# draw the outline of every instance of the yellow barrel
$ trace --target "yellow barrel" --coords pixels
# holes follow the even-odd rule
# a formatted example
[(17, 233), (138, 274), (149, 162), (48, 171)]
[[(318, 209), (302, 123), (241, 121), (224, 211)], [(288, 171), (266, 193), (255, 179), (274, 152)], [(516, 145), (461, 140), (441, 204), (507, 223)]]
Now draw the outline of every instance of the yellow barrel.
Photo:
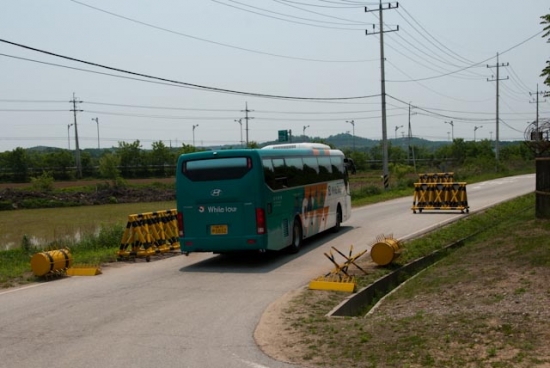
[(374, 262), (379, 265), (383, 266), (387, 265), (397, 258), (401, 254), (401, 249), (399, 243), (396, 239), (390, 238), (381, 239), (371, 247), (371, 257)]
[(37, 253), (32, 256), (31, 261), (31, 268), (33, 272), (36, 276), (42, 276), (59, 271), (64, 270), (72, 266), (72, 257), (68, 249), (60, 249), (51, 251)]

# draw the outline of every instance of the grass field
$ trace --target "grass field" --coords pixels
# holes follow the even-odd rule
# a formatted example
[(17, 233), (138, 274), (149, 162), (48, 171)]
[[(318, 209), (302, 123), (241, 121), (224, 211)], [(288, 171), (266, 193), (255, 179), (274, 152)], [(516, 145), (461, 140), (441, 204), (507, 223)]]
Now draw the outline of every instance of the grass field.
[(72, 257), (75, 264), (99, 264), (117, 261), (117, 253), (129, 215), (139, 213), (150, 212), (175, 208), (175, 202), (157, 202), (153, 203), (140, 203), (61, 208), (8, 211), (3, 211), (0, 224), (0, 241), (5, 249), (0, 250), (0, 288), (10, 287), (36, 281), (36, 277), (31, 273), (30, 262), (31, 256), (37, 252), (48, 249), (69, 248)]
[[(473, 215), (420, 239), (405, 244), (402, 262), (427, 254), (447, 243), (484, 230), (466, 241), (463, 247), (451, 252), (438, 263), (412, 278), (380, 303), (370, 314), (343, 318), (327, 318), (327, 313), (346, 298), (343, 293), (304, 289), (277, 309), (269, 311), (270, 317), (271, 340), (261, 341), (261, 345), (273, 357), (305, 367), (467, 367), (546, 368), (550, 366), (550, 260), (550, 221), (534, 219), (534, 195), (532, 194), (500, 205), (484, 213)], [(372, 261), (364, 259), (358, 264), (369, 272), (362, 280), (363, 287), (389, 270), (373, 265)]]
[(0, 250), (7, 250), (20, 247), (24, 237), (28, 238), (33, 246), (44, 246), (62, 240), (79, 241), (84, 235), (95, 233), (101, 226), (112, 225), (125, 225), (130, 214), (170, 209), (175, 209), (175, 202), (156, 202), (154, 203), (140, 203), (77, 207), (72, 207), (49, 209), (39, 209), (8, 211), (1, 211), (2, 219), (0, 223)]

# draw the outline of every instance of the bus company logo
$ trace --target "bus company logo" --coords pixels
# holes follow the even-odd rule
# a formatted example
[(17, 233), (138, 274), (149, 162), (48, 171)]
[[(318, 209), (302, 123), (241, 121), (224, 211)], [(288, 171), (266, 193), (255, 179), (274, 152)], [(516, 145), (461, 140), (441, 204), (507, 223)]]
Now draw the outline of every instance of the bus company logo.
[(204, 213), (205, 209), (205, 207), (203, 206), (199, 206), (198, 209), (199, 213)]
[(221, 195), (222, 191), (221, 189), (214, 189), (210, 192), (211, 196), (215, 197), (219, 197)]

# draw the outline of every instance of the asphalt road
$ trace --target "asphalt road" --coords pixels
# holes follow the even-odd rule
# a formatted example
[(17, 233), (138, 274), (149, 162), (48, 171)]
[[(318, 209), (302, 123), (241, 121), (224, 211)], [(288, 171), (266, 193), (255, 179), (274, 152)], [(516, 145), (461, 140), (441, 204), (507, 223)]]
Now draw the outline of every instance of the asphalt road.
[[(104, 267), (102, 275), (91, 277), (73, 277), (0, 291), (0, 367), (19, 368), (53, 367), (60, 368), (155, 367), (212, 367), (235, 368), (294, 367), (265, 356), (256, 345), (253, 338), (254, 329), (267, 306), (288, 292), (304, 286), (313, 278), (328, 272), (333, 267), (322, 254), (333, 246), (346, 251), (352, 243), (357, 252), (371, 245), (379, 234), (390, 235), (402, 240), (465, 216), (458, 211), (411, 213), (412, 193), (409, 197), (355, 209), (339, 234), (324, 234), (306, 242), (301, 252), (296, 255), (277, 254), (268, 256), (226, 257), (209, 254), (192, 254), (187, 257), (181, 255), (149, 263), (121, 264)], [(534, 174), (467, 185), (470, 214), (511, 198), (534, 191), (536, 178)]]

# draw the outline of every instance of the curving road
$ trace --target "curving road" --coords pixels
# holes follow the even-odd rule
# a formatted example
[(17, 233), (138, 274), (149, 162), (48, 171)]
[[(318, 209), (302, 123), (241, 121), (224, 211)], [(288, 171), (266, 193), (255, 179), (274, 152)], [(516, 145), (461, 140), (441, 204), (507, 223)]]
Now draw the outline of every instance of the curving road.
[[(256, 345), (253, 338), (254, 329), (266, 307), (287, 292), (304, 286), (313, 278), (333, 268), (323, 255), (332, 246), (347, 250), (352, 243), (357, 251), (366, 249), (380, 233), (401, 239), (419, 234), (464, 216), (458, 212), (427, 212), (412, 214), (412, 193), (410, 197), (354, 209), (351, 220), (343, 224), (342, 232), (337, 235), (327, 234), (308, 241), (298, 255), (283, 254), (244, 258), (225, 257), (208, 254), (193, 254), (188, 257), (178, 256), (148, 263), (120, 264), (104, 267), (102, 275), (93, 277), (75, 277), (0, 291), (0, 368), (53, 367), (59, 368), (158, 367), (216, 367), (233, 368), (295, 367), (266, 357)], [(468, 185), (467, 190), (471, 213), (511, 198), (534, 191), (536, 177), (532, 174)]]

